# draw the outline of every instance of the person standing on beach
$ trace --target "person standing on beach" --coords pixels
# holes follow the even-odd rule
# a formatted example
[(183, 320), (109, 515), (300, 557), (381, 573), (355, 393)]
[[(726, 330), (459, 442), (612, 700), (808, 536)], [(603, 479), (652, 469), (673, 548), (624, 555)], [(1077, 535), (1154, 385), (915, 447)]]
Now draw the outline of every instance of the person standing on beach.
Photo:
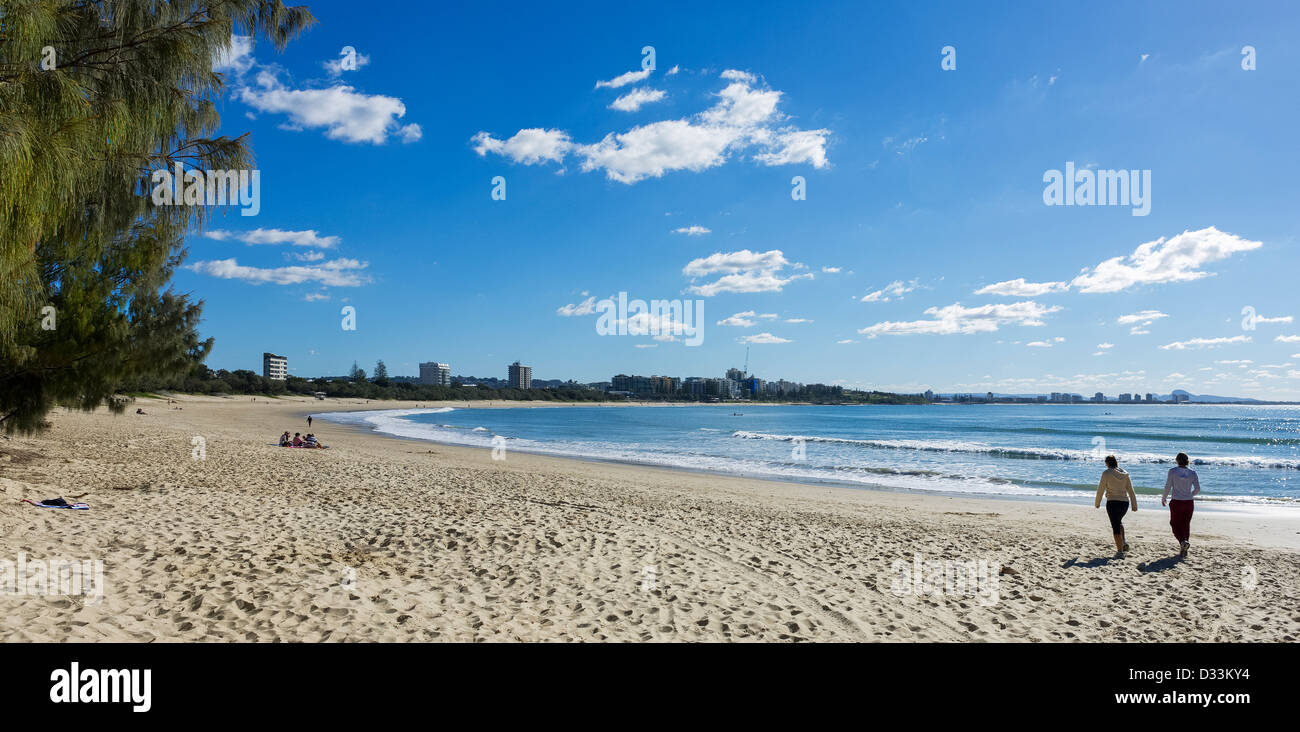
[(1122, 521), (1128, 510), (1137, 511), (1137, 502), (1129, 474), (1118, 466), (1117, 459), (1112, 455), (1105, 458), (1107, 469), (1102, 473), (1095, 499), (1095, 508), (1100, 507), (1103, 494), (1107, 497), (1106, 508), (1111, 525), (1117, 552), (1121, 554), (1129, 549), (1129, 545), (1126, 541)]
[(1162, 495), (1162, 506), (1168, 505), (1170, 510), (1170, 523), (1174, 536), (1180, 543), (1180, 557), (1186, 557), (1190, 547), (1190, 524), (1194, 510), (1194, 497), (1201, 492), (1197, 472), (1188, 468), (1189, 458), (1187, 454), (1181, 452), (1176, 455), (1177, 467), (1171, 468), (1168, 472), (1165, 489)]
[(312, 416), (308, 414), (307, 421), (308, 425), (309, 429), (310, 429), (312, 422)]

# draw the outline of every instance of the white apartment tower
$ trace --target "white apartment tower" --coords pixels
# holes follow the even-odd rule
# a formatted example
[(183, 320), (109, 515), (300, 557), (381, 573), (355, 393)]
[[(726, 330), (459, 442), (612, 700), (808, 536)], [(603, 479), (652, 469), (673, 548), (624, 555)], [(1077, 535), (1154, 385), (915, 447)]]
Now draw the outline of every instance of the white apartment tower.
[(287, 380), (287, 357), (267, 352), (263, 353), (263, 377), (272, 380)]
[(521, 365), (519, 360), (508, 366), (508, 382), (510, 388), (525, 389), (531, 389), (532, 373), (532, 366)]
[(425, 384), (443, 386), (450, 386), (450, 368), (449, 364), (437, 362), (425, 362), (419, 364), (419, 378), (421, 383)]

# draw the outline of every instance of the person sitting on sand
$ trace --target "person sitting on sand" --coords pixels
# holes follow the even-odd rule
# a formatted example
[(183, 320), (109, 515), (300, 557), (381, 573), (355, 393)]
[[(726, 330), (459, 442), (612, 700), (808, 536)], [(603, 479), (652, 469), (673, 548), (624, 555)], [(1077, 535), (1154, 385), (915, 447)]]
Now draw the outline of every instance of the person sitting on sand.
[(1118, 466), (1117, 459), (1112, 455), (1105, 458), (1107, 469), (1102, 473), (1095, 499), (1095, 508), (1100, 507), (1103, 494), (1107, 497), (1106, 509), (1112, 528), (1113, 537), (1117, 551), (1120, 555), (1129, 550), (1129, 545), (1126, 541), (1122, 521), (1128, 510), (1137, 511), (1136, 498), (1129, 474)]
[(290, 437), (288, 431), (285, 431), (282, 435), (279, 440), (279, 447), (288, 447), (291, 443)]
[(303, 442), (300, 436), (300, 433), (295, 433), (291, 444), (294, 447), (303, 447)]
[(313, 434), (309, 433), (305, 438), (303, 442), (303, 446), (309, 448), (316, 448), (320, 446), (318, 442)]
[(1177, 466), (1168, 471), (1166, 484), (1162, 497), (1162, 506), (1168, 505), (1170, 512), (1170, 524), (1176, 540), (1180, 542), (1180, 557), (1186, 557), (1190, 547), (1190, 522), (1194, 512), (1195, 498), (1201, 491), (1197, 473), (1188, 467), (1189, 459), (1187, 454), (1181, 452), (1176, 455)]

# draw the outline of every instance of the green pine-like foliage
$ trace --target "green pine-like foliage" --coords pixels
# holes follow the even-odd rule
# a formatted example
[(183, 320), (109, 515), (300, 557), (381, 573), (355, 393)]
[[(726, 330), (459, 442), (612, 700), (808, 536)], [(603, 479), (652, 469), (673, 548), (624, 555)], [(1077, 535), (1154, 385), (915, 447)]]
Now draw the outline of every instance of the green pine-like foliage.
[[(306, 7), (288, 7), (279, 0), (0, 0), (0, 424), (6, 432), (32, 432), (43, 428), (46, 414), (57, 405), (91, 410), (102, 403), (120, 411), (124, 403), (112, 397), (123, 382), (188, 373), (212, 348), (196, 334), (202, 303), (171, 291), (167, 283), (184, 256), (184, 235), (200, 230), (210, 212), (205, 206), (154, 206), (150, 197), (150, 172), (180, 164), (203, 170), (250, 169), (254, 163), (246, 138), (215, 137), (220, 122), (215, 103), (223, 91), (223, 76), (212, 67), (235, 33), (265, 38), (281, 50), (290, 39), (315, 22)], [(42, 66), (53, 48), (53, 68)]]

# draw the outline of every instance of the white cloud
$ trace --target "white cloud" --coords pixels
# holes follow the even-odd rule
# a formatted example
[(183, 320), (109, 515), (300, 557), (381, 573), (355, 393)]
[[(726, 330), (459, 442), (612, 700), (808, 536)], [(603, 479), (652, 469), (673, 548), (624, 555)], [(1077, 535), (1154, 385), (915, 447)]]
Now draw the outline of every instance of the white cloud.
[(557, 314), (566, 317), (590, 315), (595, 312), (595, 297), (592, 296), (577, 304), (567, 304), (556, 309)]
[(824, 266), (820, 269), (824, 273), (838, 273), (841, 271), (841, 267)]
[(814, 279), (811, 273), (786, 277), (781, 277), (775, 274), (764, 272), (745, 272), (741, 273), (725, 275), (714, 282), (704, 285), (690, 287), (689, 292), (707, 297), (726, 292), (743, 293), (766, 292), (779, 292), (787, 284), (798, 279)]
[(236, 77), (241, 76), (252, 68), (255, 64), (252, 54), (254, 44), (252, 36), (232, 35), (229, 46), (218, 53), (213, 61), (213, 70), (220, 72), (233, 72)]
[(1108, 342), (1104, 342), (1097, 345), (1097, 348), (1101, 350), (1107, 350), (1113, 348), (1114, 344)]
[(843, 339), (835, 341), (838, 344), (846, 344), (855, 343), (856, 341), (852, 339)]
[(354, 58), (355, 60), (355, 68), (347, 69), (343, 67), (344, 56), (340, 55), (340, 57), (323, 61), (322, 65), (331, 77), (340, 77), (344, 71), (352, 70), (355, 71), (369, 64), (370, 60), (369, 56), (364, 54), (356, 53)]
[(309, 293), (304, 296), (303, 300), (309, 302), (322, 301), (326, 301), (330, 300), (330, 295), (323, 293)]
[(1241, 335), (1233, 337), (1203, 338), (1195, 338), (1185, 341), (1171, 343), (1159, 346), (1160, 350), (1185, 350), (1191, 348), (1212, 348), (1227, 344), (1242, 343), (1247, 343), (1252, 341), (1250, 336)]
[(886, 321), (858, 330), (860, 334), (868, 335), (873, 338), (879, 335), (896, 335), (929, 334), (935, 335), (968, 334), (997, 331), (1001, 325), (1041, 326), (1045, 324), (1043, 318), (1047, 315), (1061, 310), (1060, 306), (1044, 306), (1031, 300), (1015, 303), (986, 305), (968, 308), (958, 303), (944, 307), (932, 307), (923, 312), (927, 315), (933, 316), (931, 320), (904, 321)]
[(404, 103), (396, 97), (358, 93), (353, 87), (341, 84), (319, 89), (292, 89), (283, 84), (272, 70), (264, 69), (257, 76), (257, 85), (240, 88), (238, 95), (243, 102), (263, 113), (279, 113), (289, 115), (288, 129), (324, 128), (326, 138), (354, 143), (384, 144), (390, 136), (396, 136), (404, 142), (419, 140), (423, 132), (418, 124), (402, 125), (397, 121), (407, 113)]
[(640, 343), (635, 345), (636, 348), (658, 348), (658, 343), (651, 344)]
[(1249, 240), (1208, 227), (1197, 231), (1186, 231), (1171, 238), (1161, 238), (1138, 246), (1132, 255), (1111, 258), (1090, 269), (1086, 268), (1069, 283), (1083, 293), (1108, 293), (1121, 291), (1137, 285), (1191, 281), (1214, 275), (1201, 269), (1204, 264), (1229, 258), (1232, 254), (1258, 249), (1263, 243)]
[(1251, 319), (1252, 324), (1288, 324), (1292, 323), (1294, 319), (1293, 316), (1282, 316), (1274, 317), (1256, 316)]
[(510, 158), (513, 162), (531, 165), (546, 161), (560, 162), (572, 146), (569, 136), (564, 131), (538, 128), (521, 129), (509, 139), (503, 141), (492, 138), (487, 132), (479, 132), (471, 139), (475, 144), (474, 150), (482, 157), (489, 152)]
[(644, 69), (640, 71), (629, 71), (614, 78), (606, 81), (597, 81), (595, 85), (595, 89), (606, 88), (619, 88), (626, 85), (642, 81), (650, 76), (652, 70), (648, 69)]
[(204, 237), (220, 241), (233, 239), (249, 245), (270, 245), (289, 244), (293, 246), (311, 247), (325, 249), (335, 248), (342, 239), (337, 236), (320, 236), (316, 230), (293, 231), (289, 230), (259, 228), (248, 232), (234, 232), (226, 230), (212, 230), (204, 233)]
[(781, 250), (774, 249), (764, 252), (755, 252), (746, 249), (727, 253), (718, 252), (703, 258), (698, 258), (688, 263), (682, 270), (684, 275), (695, 277), (718, 273), (734, 273), (761, 270), (778, 270), (790, 264)]
[(716, 325), (722, 326), (739, 327), (751, 327), (756, 325), (756, 321), (749, 319), (755, 317), (755, 311), (744, 311), (746, 312), (737, 313), (722, 320), (717, 321)]
[(322, 252), (318, 251), (307, 251), (309, 252), (296, 253), (292, 253), (293, 258), (299, 261), (311, 262), (320, 261), (324, 259), (326, 255)]
[(225, 279), (237, 279), (256, 284), (267, 283), (285, 285), (316, 281), (326, 286), (346, 287), (362, 285), (371, 282), (370, 278), (358, 271), (366, 268), (368, 264), (352, 259), (339, 259), (312, 266), (289, 266), (274, 268), (261, 268), (239, 265), (235, 258), (222, 260), (200, 261), (187, 266), (192, 271)]
[(1049, 348), (1053, 347), (1054, 343), (1047, 341), (1033, 341), (1026, 344), (1029, 347), (1034, 347)]
[(674, 233), (683, 234), (690, 236), (698, 236), (711, 233), (711, 229), (697, 225), (693, 225), (688, 227), (681, 227), (674, 230)]
[(770, 333), (765, 332), (753, 335), (745, 336), (739, 339), (742, 343), (759, 344), (775, 344), (788, 343), (792, 341), (774, 335)]
[[(754, 161), (767, 165), (809, 163), (818, 169), (829, 165), (825, 150), (830, 136), (829, 130), (801, 130), (786, 124), (787, 117), (776, 110), (783, 92), (758, 87), (755, 76), (729, 69), (721, 77), (731, 82), (718, 93), (715, 105), (687, 118), (663, 120), (607, 134), (600, 141), (589, 144), (570, 143), (568, 134), (559, 130), (545, 130), (553, 139), (547, 155), (523, 159), (510, 153), (506, 143), (482, 131), (472, 138), (480, 155), (490, 152), (510, 156), (519, 163), (560, 162), (570, 153), (581, 159), (582, 171), (604, 170), (608, 179), (628, 184), (676, 171), (700, 171), (721, 165), (734, 155), (752, 149)], [(649, 72), (632, 72), (600, 85), (615, 87), (643, 79)]]
[(1144, 325), (1148, 325), (1156, 320), (1169, 317), (1169, 315), (1157, 310), (1144, 310), (1117, 318), (1117, 323), (1121, 325), (1139, 323)]
[(1295, 343), (1300, 342), (1300, 335), (1280, 335), (1275, 337), (1274, 341), (1284, 343)]
[(780, 250), (771, 250), (764, 252), (753, 252), (747, 249), (728, 253), (717, 252), (707, 257), (694, 259), (683, 268), (683, 275), (693, 278), (716, 274), (724, 274), (717, 281), (702, 285), (694, 285), (689, 288), (690, 292), (708, 297), (724, 292), (748, 293), (759, 292), (779, 292), (787, 284), (798, 279), (814, 279), (813, 273), (783, 276), (782, 271), (787, 266), (798, 268), (803, 265), (789, 263)]
[(805, 318), (788, 318), (783, 322), (794, 324), (811, 323), (815, 321)]
[(918, 280), (914, 279), (907, 283), (900, 280), (896, 280), (887, 285), (883, 288), (864, 295), (861, 299), (862, 302), (888, 302), (893, 298), (901, 298), (903, 295), (916, 289)]
[(1037, 283), (1027, 282), (1024, 277), (1000, 282), (983, 287), (975, 291), (975, 295), (994, 295), (1020, 297), (1034, 297), (1055, 292), (1062, 292), (1067, 290), (1069, 286), (1067, 282), (1049, 282)]
[(631, 112), (639, 110), (643, 105), (656, 102), (665, 98), (666, 92), (656, 89), (637, 89), (615, 99), (608, 108), (620, 111)]

